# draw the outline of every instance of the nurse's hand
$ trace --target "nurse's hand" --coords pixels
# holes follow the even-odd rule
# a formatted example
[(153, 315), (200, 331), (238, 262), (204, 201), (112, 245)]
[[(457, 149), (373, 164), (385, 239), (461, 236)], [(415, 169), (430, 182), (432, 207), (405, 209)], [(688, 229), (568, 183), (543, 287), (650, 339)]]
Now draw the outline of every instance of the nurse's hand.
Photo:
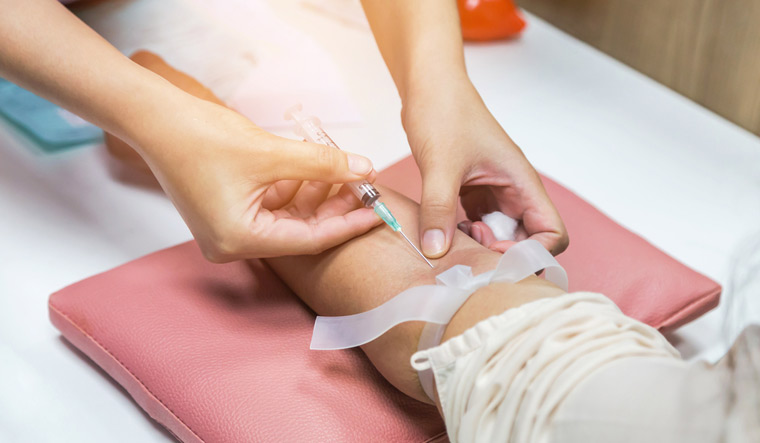
[[(181, 214), (207, 257), (218, 262), (243, 258), (315, 253), (339, 244), (368, 230), (381, 221), (368, 209), (357, 209), (358, 200), (345, 192), (330, 197), (330, 183), (341, 183), (372, 176), (372, 165), (367, 159), (350, 155), (328, 147), (284, 139), (266, 133), (235, 112), (182, 91), (184, 80), (176, 86), (129, 60), (57, 1), (0, 1), (0, 76), (60, 105), (88, 120), (135, 148), (145, 160)], [(314, 180), (302, 186), (300, 180)]]
[(332, 183), (342, 183), (364, 178), (374, 179), (373, 167), (368, 159), (321, 145), (281, 138), (263, 131), (241, 115), (224, 107), (184, 94), (165, 104), (176, 111), (148, 118), (130, 142), (144, 158), (181, 214), (207, 258), (215, 263), (247, 258), (318, 253), (366, 232), (381, 221), (371, 210), (362, 208), (357, 199), (345, 188), (331, 196)]
[(428, 257), (435, 258), (444, 255), (449, 249), (456, 225), (457, 197), (461, 195), (462, 204), (470, 220), (477, 221), (481, 215), (495, 211), (500, 211), (519, 221), (517, 240), (529, 238), (537, 240), (555, 255), (565, 250), (569, 242), (567, 233), (561, 218), (547, 195), (538, 175), (518, 146), (514, 143), (487, 109), (474, 87), (466, 78), (458, 81), (431, 79), (429, 84), (408, 94), (402, 112), (402, 119), (413, 154), (421, 171), (423, 182), (420, 221), (420, 235), (423, 251)]

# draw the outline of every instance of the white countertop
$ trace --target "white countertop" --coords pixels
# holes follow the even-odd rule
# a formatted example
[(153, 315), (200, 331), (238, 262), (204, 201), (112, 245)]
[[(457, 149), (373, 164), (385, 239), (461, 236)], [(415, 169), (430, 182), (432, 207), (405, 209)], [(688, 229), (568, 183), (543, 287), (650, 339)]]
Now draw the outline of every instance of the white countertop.
[[(615, 219), (679, 260), (725, 285), (731, 274), (731, 266), (739, 248), (760, 231), (760, 139), (534, 17), (528, 15), (529, 25), (521, 40), (466, 46), (469, 73), (491, 110), (539, 170), (561, 182)], [(0, 120), (0, 388), (0, 441), (143, 442), (172, 440), (170, 436), (146, 416), (117, 384), (59, 337), (47, 317), (47, 296), (67, 285), (159, 249), (190, 239), (190, 234), (171, 204), (160, 193), (121, 182), (110, 174), (105, 150), (100, 146), (83, 147), (52, 155), (37, 153), (31, 143), (5, 122)], [(283, 18), (310, 34), (332, 54), (363, 120), (360, 124), (327, 127), (339, 145), (372, 158), (378, 170), (409, 154), (399, 117), (400, 102), (368, 28), (344, 24), (291, 0), (276, 5)], [(715, 360), (727, 349), (722, 331), (726, 296), (720, 308), (678, 331), (679, 348), (686, 357)], [(756, 308), (753, 321), (760, 321), (760, 313)]]

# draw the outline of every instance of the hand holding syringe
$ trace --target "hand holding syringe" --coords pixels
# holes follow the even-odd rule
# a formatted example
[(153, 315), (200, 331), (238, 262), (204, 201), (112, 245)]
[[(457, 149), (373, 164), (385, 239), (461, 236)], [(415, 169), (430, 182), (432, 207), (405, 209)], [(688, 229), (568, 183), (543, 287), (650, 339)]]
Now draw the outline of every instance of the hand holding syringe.
[[(372, 208), (377, 215), (389, 226), (393, 229), (394, 232), (398, 232), (431, 268), (434, 267), (403, 232), (400, 225), (385, 204), (379, 201), (380, 197), (380, 193), (376, 190), (372, 184), (365, 180), (359, 180), (346, 184), (365, 207)], [(302, 107), (299, 103), (285, 112), (285, 120), (293, 120), (296, 124), (295, 133), (310, 142), (322, 144), (338, 149), (340, 149), (337, 145), (320, 126), (320, 121), (315, 117), (305, 117), (301, 111)]]

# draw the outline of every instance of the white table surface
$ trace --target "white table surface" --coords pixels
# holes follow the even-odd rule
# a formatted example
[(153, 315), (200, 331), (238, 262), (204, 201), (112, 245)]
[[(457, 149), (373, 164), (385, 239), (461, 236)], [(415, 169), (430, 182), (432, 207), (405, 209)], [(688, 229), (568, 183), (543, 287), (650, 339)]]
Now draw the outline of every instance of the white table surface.
[[(493, 113), (523, 149), (536, 168), (563, 183), (622, 224), (686, 264), (725, 285), (739, 247), (760, 230), (760, 139), (537, 19), (529, 15), (529, 27), (519, 41), (466, 46), (469, 73)], [(0, 122), (0, 427), (0, 441), (113, 442), (172, 441), (170, 436), (146, 416), (117, 384), (60, 337), (47, 318), (47, 297), (57, 289), (151, 252), (190, 239), (189, 232), (167, 199), (159, 193), (120, 182), (110, 175), (103, 146), (88, 146), (53, 155), (36, 153), (31, 143), (4, 122)], [(313, 35), (334, 57), (364, 120), (360, 125), (327, 128), (339, 144), (371, 157), (378, 170), (409, 154), (399, 118), (400, 102), (369, 31), (359, 26), (343, 24), (292, 1), (276, 5), (286, 20)], [(715, 360), (727, 349), (724, 331), (725, 299), (720, 308), (680, 330), (675, 338), (685, 357)], [(757, 309), (747, 318), (760, 321)]]

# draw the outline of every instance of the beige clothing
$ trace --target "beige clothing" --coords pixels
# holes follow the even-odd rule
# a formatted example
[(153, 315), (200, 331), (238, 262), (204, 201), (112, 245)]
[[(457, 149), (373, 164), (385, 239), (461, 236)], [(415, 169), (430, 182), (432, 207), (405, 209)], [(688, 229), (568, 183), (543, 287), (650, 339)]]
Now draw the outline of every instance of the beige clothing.
[(449, 436), (452, 442), (559, 442), (563, 443), (655, 441), (680, 442), (719, 442), (728, 402), (725, 373), (703, 364), (692, 365), (682, 361), (678, 353), (657, 330), (626, 316), (605, 296), (592, 293), (574, 293), (532, 302), (487, 319), (441, 345), (413, 354), (412, 364), (418, 371), (432, 368)]

